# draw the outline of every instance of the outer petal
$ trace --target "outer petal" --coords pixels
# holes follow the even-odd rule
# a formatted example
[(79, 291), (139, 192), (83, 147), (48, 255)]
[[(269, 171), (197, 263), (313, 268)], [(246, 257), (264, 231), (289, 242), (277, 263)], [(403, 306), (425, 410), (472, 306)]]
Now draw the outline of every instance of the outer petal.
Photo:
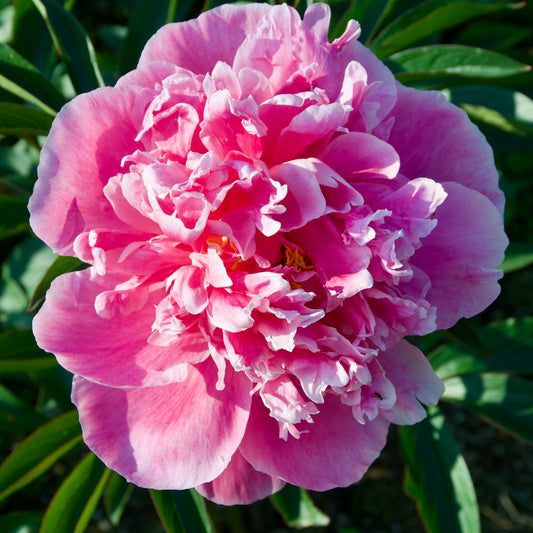
[(286, 441), (279, 438), (279, 430), (278, 423), (268, 415), (268, 411), (257, 399), (253, 404), (248, 426), (240, 449), (243, 455), (256, 469), (281, 478), (292, 484), (313, 490), (321, 491), (341, 486), (347, 486), (359, 480), (364, 474), (370, 465), (379, 455), (386, 442), (388, 423), (382, 416), (362, 426), (355, 420), (349, 407), (340, 403), (337, 397), (328, 396), (324, 405), (320, 405), (320, 413), (313, 416), (314, 423), (298, 429), (304, 430), (299, 439), (289, 437)]
[(444, 384), (433, 371), (427, 359), (420, 350), (406, 341), (402, 340), (393, 347), (379, 355), (379, 361), (385, 372), (386, 377), (394, 384), (397, 398), (396, 403), (388, 412), (382, 411), (383, 416), (395, 424), (403, 425), (416, 423), (426, 417), (426, 412), (421, 403), (435, 405), (444, 391)]
[(206, 342), (202, 337), (183, 334), (177, 343), (163, 347), (155, 346), (147, 343), (155, 317), (154, 301), (148, 300), (143, 308), (136, 312), (126, 315), (117, 310), (112, 318), (102, 318), (95, 312), (95, 299), (97, 295), (111, 288), (97, 279), (91, 279), (91, 269), (62, 275), (53, 282), (43, 306), (33, 321), (33, 331), (40, 347), (55, 354), (60, 364), (73, 373), (80, 374), (93, 381), (112, 386), (146, 386), (163, 385), (184, 379), (186, 375), (185, 363), (202, 361), (208, 355)]
[(456, 183), (442, 183), (449, 197), (436, 209), (437, 225), (430, 235), (423, 239), (421, 248), (416, 251), (411, 261), (414, 265), (422, 269), (430, 278), (432, 286), (426, 298), (433, 305), (437, 306), (437, 328), (442, 329), (450, 328), (460, 317), (469, 318), (485, 309), (499, 294), (500, 288), (497, 282), (502, 276), (503, 272), (496, 269), (502, 261), (508, 240), (504, 233), (501, 215), (491, 202), (481, 194)]
[(491, 200), (502, 213), (504, 198), (498, 187), (498, 174), (494, 165), (492, 150), (484, 137), (463, 110), (447, 102), (442, 94), (436, 91), (420, 91), (398, 85), (398, 101), (391, 114), (395, 119), (389, 140), (399, 154), (401, 163), (400, 173), (410, 178), (429, 177), (439, 182), (453, 181), (480, 192)]
[(72, 245), (75, 237), (84, 231), (98, 227), (120, 229), (125, 227), (113, 211), (103, 192), (103, 187), (112, 176), (122, 171), (121, 164), (122, 157), (135, 151), (138, 146), (134, 141), (136, 133), (130, 116), (136, 99), (142, 96), (130, 89), (102, 88), (79, 96), (64, 106), (54, 121), (52, 128), (41, 154), (38, 170), (39, 177), (29, 204), (30, 222), (35, 233), (57, 253), (72, 254)]
[(226, 469), (223, 473), (211, 482), (195, 487), (198, 492), (210, 500), (218, 504), (228, 505), (243, 504), (248, 504), (260, 499), (262, 499), (278, 491), (285, 485), (284, 481), (276, 477), (269, 476), (254, 469), (244, 458), (238, 450), (237, 450)]
[(273, 7), (263, 4), (250, 4), (248, 5), (224, 5), (206, 12), (194, 20), (181, 23), (169, 24), (160, 29), (147, 43), (140, 58), (139, 67), (143, 66), (153, 61), (166, 61), (201, 74), (211, 71), (219, 60), (232, 65), (236, 51), (249, 33), (253, 33), (259, 20)]
[(216, 391), (216, 366), (211, 363), (205, 363), (197, 367), (191, 367), (186, 382), (159, 387), (134, 389), (118, 389), (101, 386), (76, 376), (74, 380), (72, 398), (78, 409), (85, 442), (108, 466), (139, 486), (164, 490), (169, 489), (178, 490), (192, 487), (216, 478), (224, 471), (240, 442), (245, 429), (250, 407), (249, 381), (227, 371), (224, 391)]

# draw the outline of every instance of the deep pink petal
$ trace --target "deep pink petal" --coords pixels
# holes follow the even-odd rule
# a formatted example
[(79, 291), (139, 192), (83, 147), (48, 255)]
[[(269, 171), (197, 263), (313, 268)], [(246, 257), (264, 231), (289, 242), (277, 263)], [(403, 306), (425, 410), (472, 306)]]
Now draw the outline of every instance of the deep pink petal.
[(45, 350), (55, 354), (60, 364), (70, 371), (102, 384), (113, 386), (155, 386), (180, 381), (186, 377), (186, 363), (204, 359), (208, 354), (206, 341), (192, 332), (176, 339), (177, 344), (161, 347), (147, 343), (155, 317), (153, 300), (148, 300), (140, 310), (127, 315), (118, 311), (110, 318), (101, 318), (94, 309), (97, 295), (113, 287), (108, 284), (104, 284), (102, 278), (96, 279), (89, 270), (62, 275), (54, 280), (42, 308), (33, 320), (33, 330), (39, 346)]
[(237, 450), (224, 472), (211, 482), (195, 487), (198, 492), (210, 500), (218, 504), (228, 505), (243, 504), (248, 504), (260, 499), (262, 499), (278, 491), (285, 485), (284, 481), (276, 477), (266, 475), (254, 469), (244, 458), (238, 450)]
[(395, 119), (389, 140), (399, 154), (401, 162), (400, 172), (409, 178), (428, 177), (441, 183), (449, 181), (458, 183), (480, 192), (489, 198), (499, 210), (503, 211), (504, 196), (498, 187), (498, 174), (494, 164), (492, 149), (477, 127), (471, 121), (463, 110), (447, 102), (439, 91), (420, 91), (398, 85), (398, 101), (392, 113)]
[(101, 386), (77, 376), (74, 380), (72, 398), (79, 411), (84, 440), (105, 464), (138, 486), (154, 488), (160, 490), (189, 488), (212, 480), (223, 472), (238, 447), (245, 429), (250, 407), (250, 382), (227, 370), (224, 391), (215, 390), (216, 366), (210, 362), (189, 368), (187, 380), (181, 383), (157, 387), (119, 389)]
[(502, 261), (508, 240), (504, 233), (501, 214), (485, 196), (458, 183), (442, 183), (448, 196), (436, 211), (437, 225), (430, 235), (423, 239), (421, 247), (412, 258), (412, 263), (420, 268), (431, 278), (431, 288), (426, 299), (437, 308), (437, 327), (441, 329), (449, 328), (461, 317), (469, 318), (486, 308), (499, 295), (500, 287), (497, 281), (504, 274), (499, 270), (495, 270)]
[(57, 253), (72, 254), (72, 244), (77, 235), (89, 229), (104, 227), (111, 229), (122, 229), (126, 227), (117, 217), (103, 192), (103, 188), (111, 177), (122, 171), (121, 161), (124, 156), (134, 152), (138, 145), (134, 142), (136, 131), (132, 123), (131, 114), (136, 99), (142, 96), (132, 89), (117, 90), (110, 88), (103, 88), (79, 96), (64, 106), (57, 116), (41, 153), (38, 171), (39, 178), (29, 203), (30, 223), (35, 233)]
[(301, 434), (299, 439), (289, 436), (286, 441), (279, 438), (278, 423), (268, 415), (268, 411), (258, 400), (254, 400), (247, 429), (240, 449), (243, 455), (254, 468), (270, 475), (279, 477), (292, 484), (313, 490), (321, 491), (341, 486), (347, 486), (359, 480), (364, 474), (370, 465), (379, 455), (386, 441), (388, 423), (382, 416), (362, 426), (353, 418), (351, 408), (343, 404), (334, 396), (328, 396), (324, 404), (320, 406), (320, 413), (313, 416), (314, 423), (305, 428), (307, 422), (300, 424), (299, 429), (309, 431)]
[(379, 355), (379, 361), (385, 372), (386, 377), (393, 383), (396, 391), (396, 402), (393, 408), (388, 411), (382, 411), (383, 416), (395, 424), (403, 425), (416, 423), (426, 417), (426, 411), (420, 404), (433, 405), (437, 403), (444, 391), (444, 385), (432, 369), (430, 364), (422, 352), (414, 346), (403, 340)]

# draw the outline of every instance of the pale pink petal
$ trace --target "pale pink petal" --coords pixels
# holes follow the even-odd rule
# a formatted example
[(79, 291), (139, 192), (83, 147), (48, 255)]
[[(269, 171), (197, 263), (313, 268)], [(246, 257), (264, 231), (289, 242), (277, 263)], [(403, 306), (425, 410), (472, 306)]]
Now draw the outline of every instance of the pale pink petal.
[(427, 296), (428, 301), (437, 307), (437, 327), (441, 329), (449, 328), (461, 317), (469, 318), (486, 308), (499, 295), (500, 287), (496, 281), (502, 277), (502, 270), (495, 270), (502, 261), (508, 240), (504, 233), (501, 215), (491, 202), (482, 194), (457, 183), (442, 183), (448, 196), (442, 205), (437, 208), (436, 215), (438, 222), (436, 228), (423, 241), (423, 245), (412, 258), (412, 263), (427, 273), (431, 281), (431, 288)]
[(247, 504), (266, 497), (280, 490), (285, 486), (285, 482), (277, 477), (268, 476), (254, 469), (244, 458), (238, 450), (237, 450), (223, 473), (211, 482), (200, 485), (195, 488), (198, 492), (208, 499), (218, 504), (226, 505)]
[(395, 424), (403, 425), (416, 423), (426, 417), (426, 412), (422, 404), (433, 405), (437, 403), (444, 391), (444, 384), (433, 371), (429, 362), (420, 350), (407, 342), (403, 340), (379, 355), (379, 361), (385, 372), (386, 377), (393, 383), (396, 391), (396, 403), (392, 409), (381, 411), (382, 415)]
[(185, 22), (166, 25), (157, 32), (147, 43), (139, 61), (139, 67), (143, 67), (153, 61), (165, 61), (202, 74), (211, 71), (219, 60), (231, 65), (237, 50), (247, 35), (254, 32), (258, 22), (272, 7), (264, 4), (236, 5), (225, 4), (215, 9), (205, 12), (196, 19)]
[(136, 485), (160, 490), (171, 489), (176, 490), (188, 488), (213, 480), (223, 472), (239, 445), (246, 426), (250, 405), (250, 384), (246, 379), (226, 371), (224, 391), (215, 389), (216, 368), (213, 362), (189, 367), (187, 381), (156, 387), (120, 389), (102, 386), (76, 376), (74, 380), (72, 398), (79, 412), (85, 442), (105, 464)]
[(328, 396), (324, 404), (320, 406), (320, 413), (313, 416), (314, 424), (304, 427), (299, 439), (289, 437), (286, 441), (279, 439), (278, 423), (268, 415), (268, 411), (259, 400), (254, 399), (248, 425), (240, 449), (244, 457), (256, 469), (270, 475), (279, 477), (292, 484), (313, 490), (321, 491), (341, 486), (347, 486), (359, 480), (364, 474), (370, 465), (379, 455), (386, 441), (388, 422), (381, 417), (362, 425), (353, 418), (351, 408), (344, 405), (334, 396)]
[(35, 233), (57, 253), (72, 254), (73, 241), (80, 232), (99, 227), (118, 229), (128, 228), (117, 217), (103, 192), (103, 188), (111, 177), (122, 171), (121, 161), (125, 154), (133, 153), (138, 145), (134, 140), (136, 133), (131, 118), (131, 112), (139, 95), (137, 91), (127, 88), (120, 90), (103, 88), (79, 96), (64, 106), (55, 119), (53, 127), (41, 152), (38, 170), (39, 178), (29, 203), (30, 223)]
[(447, 102), (439, 91), (419, 91), (398, 85), (398, 102), (391, 114), (396, 118), (389, 140), (399, 154), (401, 162), (401, 173), (410, 178), (427, 177), (439, 182), (457, 182), (470, 189), (478, 191), (490, 199), (499, 210), (503, 210), (503, 194), (498, 187), (498, 174), (494, 164), (492, 150), (484, 137), (463, 110)]
[(33, 328), (36, 339), (41, 348), (55, 354), (60, 364), (73, 373), (80, 374), (93, 381), (112, 386), (146, 386), (161, 385), (186, 379), (186, 362), (201, 360), (208, 355), (206, 341), (200, 338), (184, 336), (177, 345), (159, 347), (146, 343), (154, 320), (153, 299), (138, 311), (127, 315), (117, 312), (112, 318), (101, 318), (95, 308), (95, 297), (114, 285), (103, 285), (103, 280), (92, 277), (90, 270), (62, 275), (54, 280), (41, 310), (34, 319)]

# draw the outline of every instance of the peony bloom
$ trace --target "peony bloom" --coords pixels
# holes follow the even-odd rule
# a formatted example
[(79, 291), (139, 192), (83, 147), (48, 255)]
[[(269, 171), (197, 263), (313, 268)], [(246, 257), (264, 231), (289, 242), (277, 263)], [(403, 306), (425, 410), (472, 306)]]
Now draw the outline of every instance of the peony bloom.
[(75, 255), (92, 266), (57, 278), (33, 324), (37, 342), (74, 375), (72, 398), (79, 411), (85, 442), (108, 466), (139, 486), (161, 489), (195, 488), (209, 499), (222, 504), (248, 503), (279, 490), (285, 482), (320, 491), (357, 482), (384, 447), (389, 423), (414, 424), (425, 416), (424, 404), (436, 404), (444, 389), (422, 353), (403, 338), (408, 335), (423, 335), (480, 312), (498, 296), (499, 266), (506, 243), (501, 216), (503, 202), (489, 145), (463, 111), (446, 102), (440, 93), (419, 91), (399, 85), (384, 65), (358, 41), (359, 26), (352, 20), (341, 38), (328, 42), (329, 7), (313, 3), (302, 19), (287, 5), (224, 5), (188, 22), (164, 26), (146, 45), (137, 69), (121, 78), (114, 88), (101, 88), (73, 99), (57, 116), (41, 156), (38, 181), (30, 203), (32, 229), (58, 254)]

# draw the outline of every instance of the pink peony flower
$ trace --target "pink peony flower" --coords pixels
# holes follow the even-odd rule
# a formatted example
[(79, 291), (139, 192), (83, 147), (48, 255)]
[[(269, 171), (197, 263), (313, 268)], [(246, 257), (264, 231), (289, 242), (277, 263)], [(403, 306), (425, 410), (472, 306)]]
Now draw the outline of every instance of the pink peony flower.
[(421, 352), (403, 339), (407, 335), (423, 335), (480, 312), (498, 296), (499, 266), (506, 244), (501, 215), (503, 202), (489, 145), (463, 111), (446, 102), (441, 94), (401, 87), (382, 63), (358, 41), (359, 25), (351, 20), (344, 35), (330, 44), (328, 38), (329, 6), (313, 3), (302, 21), (292, 7), (260, 5), (223, 5), (192, 21), (164, 26), (146, 45), (137, 69), (121, 78), (116, 86), (78, 96), (59, 113), (42, 153), (38, 180), (30, 205), (32, 229), (57, 253), (77, 256), (92, 267), (56, 278), (33, 325), (38, 343), (74, 375), (72, 398), (78, 408), (86, 444), (109, 466), (137, 485), (159, 489), (195, 488), (207, 498), (222, 504), (248, 503), (279, 490), (285, 482), (320, 491), (357, 482), (384, 447), (389, 423), (414, 424), (426, 415), (421, 403), (436, 404), (444, 388)]

